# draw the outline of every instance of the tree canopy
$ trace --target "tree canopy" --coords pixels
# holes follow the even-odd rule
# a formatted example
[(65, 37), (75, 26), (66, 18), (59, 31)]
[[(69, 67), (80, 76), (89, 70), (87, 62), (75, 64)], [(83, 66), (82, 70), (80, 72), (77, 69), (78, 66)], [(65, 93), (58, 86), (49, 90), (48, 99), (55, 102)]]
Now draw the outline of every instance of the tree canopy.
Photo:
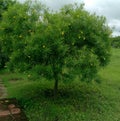
[(98, 71), (100, 67), (104, 67), (109, 61), (111, 43), (110, 39), (111, 31), (106, 22), (106, 18), (102, 16), (98, 16), (95, 14), (91, 14), (85, 10), (83, 4), (79, 5), (67, 5), (57, 12), (52, 12), (45, 8), (39, 3), (31, 3), (27, 2), (23, 4), (17, 3), (11, 7), (9, 7), (7, 11), (3, 13), (3, 19), (1, 23), (1, 30), (0, 35), (2, 43), (2, 51), (9, 57), (9, 61), (6, 66), (12, 70), (22, 71), (27, 70), (33, 70), (41, 76), (43, 76), (49, 79), (55, 79), (54, 93), (56, 96), (58, 85), (58, 81), (61, 80), (65, 81), (66, 80), (72, 80), (78, 76), (81, 81), (85, 81), (89, 82), (95, 79)]

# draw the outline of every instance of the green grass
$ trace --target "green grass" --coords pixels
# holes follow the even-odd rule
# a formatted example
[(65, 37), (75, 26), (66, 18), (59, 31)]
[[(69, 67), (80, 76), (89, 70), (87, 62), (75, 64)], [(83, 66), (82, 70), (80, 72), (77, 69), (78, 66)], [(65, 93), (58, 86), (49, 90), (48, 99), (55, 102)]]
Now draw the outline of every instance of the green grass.
[(38, 80), (40, 81), (30, 81), (25, 74), (3, 73), (0, 76), (3, 80), (8, 90), (8, 96), (11, 97), (16, 97), (19, 101), (21, 105), (24, 109), (29, 119), (29, 121), (120, 121), (120, 75), (119, 77), (120, 71), (120, 49), (113, 49), (112, 51), (112, 55), (110, 64), (105, 68), (101, 70), (100, 71), (99, 73), (103, 83), (99, 84), (95, 83), (89, 84), (84, 83), (77, 80), (69, 83), (67, 84), (63, 84), (62, 81), (59, 85), (59, 95), (56, 100), (52, 97), (51, 92), (53, 87), (53, 83), (54, 82), (43, 79)]

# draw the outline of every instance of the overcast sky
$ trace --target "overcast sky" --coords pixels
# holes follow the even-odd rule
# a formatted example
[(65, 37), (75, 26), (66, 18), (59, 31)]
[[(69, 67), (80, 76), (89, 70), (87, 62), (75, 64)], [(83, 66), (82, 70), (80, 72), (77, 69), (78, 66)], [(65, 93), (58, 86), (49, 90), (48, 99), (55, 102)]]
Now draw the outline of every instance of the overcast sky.
[[(113, 32), (114, 37), (116, 35), (120, 35), (120, 0), (39, 0), (43, 3), (50, 8), (54, 10), (57, 10), (66, 4), (74, 3), (78, 2), (76, 3), (81, 3), (81, 2), (85, 3), (85, 9), (86, 9), (91, 12), (96, 12), (97, 15), (102, 15), (106, 17), (109, 25), (111, 27), (115, 27), (114, 31)], [(21, 1), (26, 1), (24, 0), (18, 0)]]

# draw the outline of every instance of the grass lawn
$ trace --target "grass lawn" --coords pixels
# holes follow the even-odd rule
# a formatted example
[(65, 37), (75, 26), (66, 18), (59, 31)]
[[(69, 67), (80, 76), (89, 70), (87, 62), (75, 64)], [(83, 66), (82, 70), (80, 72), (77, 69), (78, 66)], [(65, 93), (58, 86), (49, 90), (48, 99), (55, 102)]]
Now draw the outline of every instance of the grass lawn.
[(71, 81), (73, 82), (62, 84), (64, 83), (60, 82), (59, 87), (59, 95), (57, 99), (53, 99), (52, 94), (51, 96), (51, 91), (53, 87), (53, 83), (54, 82), (43, 79), (39, 79), (39, 81), (35, 81), (31, 80), (28, 79), (28, 74), (17, 74), (5, 72), (0, 74), (0, 78), (2, 78), (8, 91), (8, 97), (16, 97), (19, 101), (21, 105), (24, 109), (28, 118), (29, 118), (29, 121), (120, 121), (120, 49), (113, 49), (112, 51), (112, 55), (110, 64), (99, 72), (102, 82), (99, 84), (96, 83), (88, 84), (78, 81), (80, 80)]

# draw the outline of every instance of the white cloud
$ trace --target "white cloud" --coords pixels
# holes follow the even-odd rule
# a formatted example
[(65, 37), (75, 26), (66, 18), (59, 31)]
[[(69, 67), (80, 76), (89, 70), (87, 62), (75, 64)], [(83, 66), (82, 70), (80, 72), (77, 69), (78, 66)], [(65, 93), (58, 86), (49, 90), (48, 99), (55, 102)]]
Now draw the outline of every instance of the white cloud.
[[(45, 4), (49, 7), (54, 10), (57, 10), (66, 4), (75, 3), (75, 2), (79, 3), (84, 2), (85, 4), (85, 9), (86, 9), (91, 12), (96, 12), (96, 14), (105, 16), (107, 18), (108, 24), (112, 27), (114, 26), (115, 28), (113, 34), (113, 35), (116, 34), (120, 35), (120, 11), (119, 13), (120, 9), (120, 0), (40, 0), (41, 2)], [(24, 0), (18, 0), (21, 1), (26, 1)]]
[[(112, 1), (114, 0), (103, 0), (105, 1), (97, 0), (84, 0), (86, 4), (85, 3), (85, 7), (88, 11), (95, 12), (100, 15), (102, 15), (106, 17), (108, 22), (108, 24), (110, 27), (114, 27), (113, 34), (114, 35), (120, 35), (120, 14), (119, 10), (120, 12), (120, 6), (119, 8), (120, 2), (120, 0)], [(89, 3), (90, 1), (91, 3), (91, 4)]]

